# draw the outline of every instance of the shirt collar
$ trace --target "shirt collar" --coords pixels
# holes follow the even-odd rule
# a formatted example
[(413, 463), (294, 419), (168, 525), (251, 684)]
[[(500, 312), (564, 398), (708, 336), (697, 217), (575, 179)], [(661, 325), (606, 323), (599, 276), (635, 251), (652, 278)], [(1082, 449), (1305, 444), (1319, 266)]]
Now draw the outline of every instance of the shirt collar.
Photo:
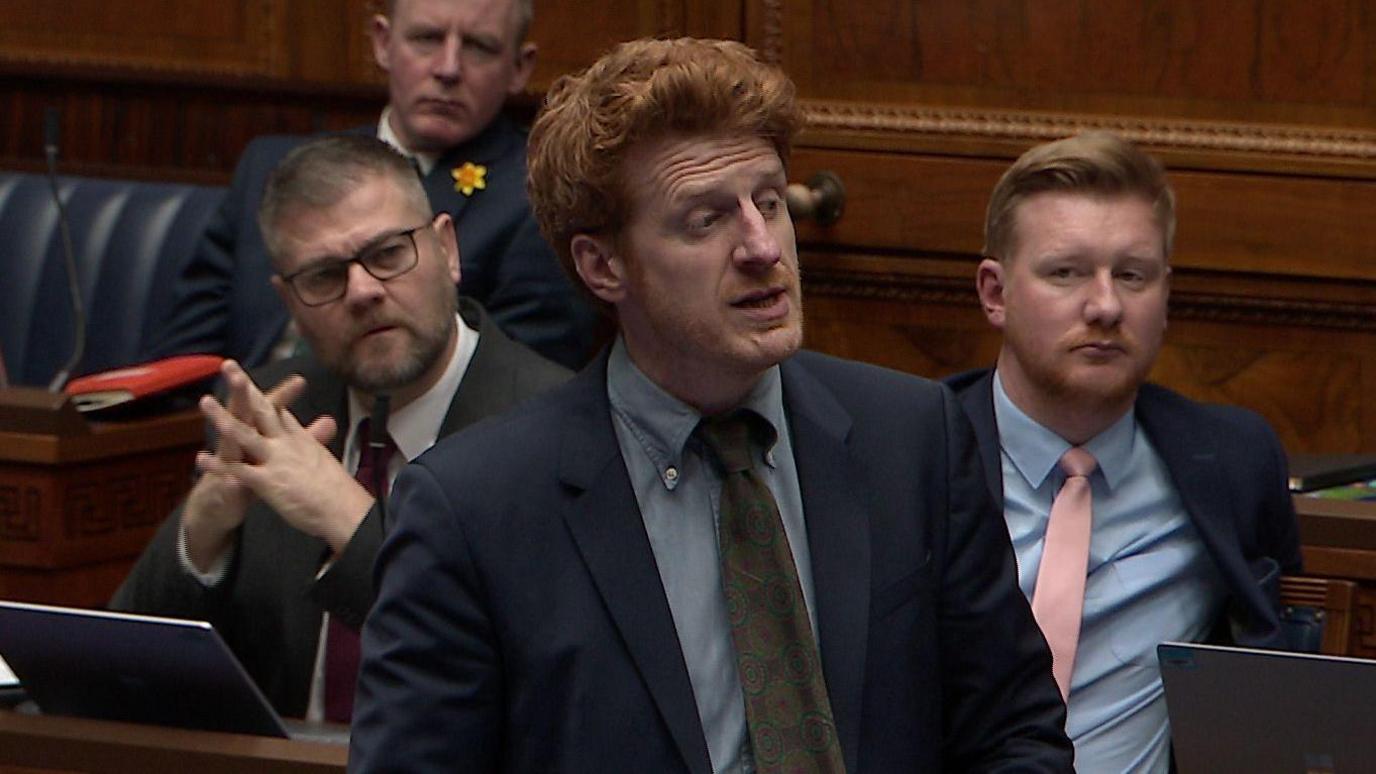
[(377, 138), (387, 143), (409, 158), (413, 159), (419, 168), (422, 176), (428, 175), (435, 166), (439, 158), (438, 154), (415, 152), (408, 149), (401, 141), (391, 127), (389, 117), (392, 109), (388, 105), (383, 111), (378, 125)]
[[(612, 410), (630, 431), (660, 473), (664, 485), (672, 490), (677, 483), (677, 473), (686, 443), (703, 416), (696, 409), (664, 391), (639, 369), (630, 358), (622, 338), (618, 336), (608, 358), (608, 395)], [(765, 372), (739, 406), (756, 412), (773, 426), (777, 436), (774, 445), (765, 451), (765, 462), (773, 468), (775, 464), (773, 453), (783, 435), (784, 415), (780, 369), (776, 364)], [(672, 476), (667, 472), (676, 469)]]
[[(1034, 420), (1015, 405), (1004, 390), (1000, 374), (995, 370), (993, 382), (993, 401), (1001, 448), (1033, 490), (1040, 488), (1071, 444), (1049, 429)], [(1134, 410), (1130, 409), (1109, 426), (1082, 446), (1095, 457), (1099, 470), (1112, 492), (1126, 475), (1137, 433)]]
[[(413, 460), (436, 442), (441, 426), (478, 345), (479, 333), (468, 326), (461, 316), (457, 318), (457, 343), (448, 363), (439, 380), (428, 390), (409, 404), (391, 413), (386, 423), (389, 434), (406, 461)], [(357, 425), (370, 414), (371, 406), (365, 405), (353, 389), (349, 389), (350, 444), (356, 444)]]
[(442, 160), (454, 166), (466, 161), (487, 165), (502, 161), (511, 150), (510, 145), (521, 136), (521, 132), (512, 120), (501, 112), (479, 133), (465, 142), (437, 154), (413, 152), (405, 147), (392, 129), (389, 120), (391, 109), (390, 104), (383, 111), (378, 124), (377, 137), (391, 145), (403, 154), (415, 160), (423, 176), (427, 176)]

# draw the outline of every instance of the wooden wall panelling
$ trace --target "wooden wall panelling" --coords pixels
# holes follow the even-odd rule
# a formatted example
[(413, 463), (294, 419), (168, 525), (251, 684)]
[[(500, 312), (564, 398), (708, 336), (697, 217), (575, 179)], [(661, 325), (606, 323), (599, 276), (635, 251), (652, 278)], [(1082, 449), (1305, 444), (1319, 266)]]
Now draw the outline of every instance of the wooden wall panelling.
[(269, 0), (249, 0), (232, 4), (217, 0), (141, 0), (137, 2), (108, 3), (101, 0), (67, 0), (58, 4), (44, 0), (7, 0), (0, 15), (0, 59), (9, 61), (188, 72), (204, 74), (265, 77), (286, 75), (286, 3)]
[(368, 87), (247, 83), (232, 81), (164, 81), (104, 80), (96, 73), (65, 72), (46, 75), (31, 73), (0, 75), (0, 167), (35, 171), (43, 169), (43, 116), (48, 105), (61, 110), (60, 168), (64, 173), (226, 183), (243, 148), (253, 137), (267, 133), (303, 133), (348, 127), (375, 120), (385, 96), (381, 87)]
[(533, 92), (543, 94), (559, 75), (584, 69), (617, 43), (643, 37), (666, 37), (691, 36), (738, 38), (740, 33), (741, 0), (614, 0), (596, 3), (550, 3), (537, 0), (530, 38), (540, 45), (537, 66), (530, 85)]
[(1042, 0), (868, 0), (860, 5), (840, 0), (753, 0), (748, 5), (747, 39), (780, 61), (797, 80), (803, 95), (814, 99), (1015, 110), (1049, 110), (1135, 117), (1174, 117), (1198, 120), (1312, 124), (1369, 128), (1376, 113), (1372, 63), (1376, 56), (1376, 18), (1363, 0), (1218, 0), (1204, 4), (1191, 0), (1100, 0), (1090, 3), (1059, 3)]

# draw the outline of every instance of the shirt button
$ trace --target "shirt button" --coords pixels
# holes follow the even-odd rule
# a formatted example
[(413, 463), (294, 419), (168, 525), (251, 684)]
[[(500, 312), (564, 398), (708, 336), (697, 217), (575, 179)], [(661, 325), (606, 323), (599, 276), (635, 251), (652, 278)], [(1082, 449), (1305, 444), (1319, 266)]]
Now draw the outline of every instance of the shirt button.
[(668, 481), (673, 482), (677, 481), (679, 476), (678, 470), (674, 467), (670, 467), (665, 470), (664, 476)]

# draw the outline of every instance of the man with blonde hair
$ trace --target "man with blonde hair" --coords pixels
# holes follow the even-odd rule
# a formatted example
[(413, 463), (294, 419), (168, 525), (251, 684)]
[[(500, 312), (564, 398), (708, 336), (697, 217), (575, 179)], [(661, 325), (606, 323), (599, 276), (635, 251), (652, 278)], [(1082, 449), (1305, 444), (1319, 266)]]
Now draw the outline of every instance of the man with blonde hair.
[(584, 72), (556, 83), (531, 135), (530, 194), (543, 232), (597, 300), (614, 311), (620, 332), (614, 344), (568, 385), (514, 414), (443, 443), (401, 475), (395, 500), (396, 528), (379, 555), (380, 594), (367, 625), (350, 767), (357, 772), (723, 772), (1070, 771), (1070, 751), (1047, 652), (1017, 585), (1006, 533), (990, 502), (968, 425), (951, 394), (932, 381), (801, 351), (802, 313), (794, 230), (784, 203), (786, 161), (800, 118), (791, 82), (739, 43), (684, 39), (624, 43)]
[(974, 424), (993, 495), (1002, 506), (1018, 561), (1019, 581), (1052, 648), (1057, 681), (1068, 700), (1068, 732), (1076, 746), (1076, 767), (1081, 772), (1166, 772), (1170, 766), (1170, 736), (1155, 647), (1164, 640), (1225, 641), (1256, 647), (1281, 647), (1277, 596), (1279, 574), (1299, 571), (1300, 557), (1283, 451), (1266, 422), (1243, 408), (1201, 405), (1145, 380), (1160, 349), (1166, 325), (1170, 254), (1175, 230), (1174, 195), (1157, 160), (1113, 134), (1093, 132), (1032, 148), (1012, 165), (993, 190), (986, 218), (986, 255), (977, 268), (977, 289), (988, 319), (1004, 336), (996, 367), (948, 379)]

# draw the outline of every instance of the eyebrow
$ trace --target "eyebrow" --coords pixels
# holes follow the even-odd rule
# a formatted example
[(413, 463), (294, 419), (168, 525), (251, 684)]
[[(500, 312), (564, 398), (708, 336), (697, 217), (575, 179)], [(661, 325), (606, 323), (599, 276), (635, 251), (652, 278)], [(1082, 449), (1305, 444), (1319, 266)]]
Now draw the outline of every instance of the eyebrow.
[(346, 263), (378, 246), (387, 240), (401, 235), (408, 229), (397, 229), (383, 232), (367, 240), (356, 250), (350, 255), (341, 255), (336, 253), (324, 254), (308, 260), (301, 266), (294, 273)]

